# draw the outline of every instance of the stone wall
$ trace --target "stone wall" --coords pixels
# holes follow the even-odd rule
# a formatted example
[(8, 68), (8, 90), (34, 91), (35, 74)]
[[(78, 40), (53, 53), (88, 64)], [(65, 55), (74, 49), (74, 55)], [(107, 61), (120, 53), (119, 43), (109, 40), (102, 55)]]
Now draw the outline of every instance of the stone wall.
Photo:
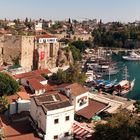
[(22, 67), (23, 67), (28, 71), (32, 70), (33, 66), (33, 58), (34, 44), (34, 36), (22, 36), (21, 41), (22, 42), (21, 45), (21, 62), (20, 63)]
[(3, 51), (3, 62), (9, 64), (13, 64), (13, 60), (19, 58), (20, 60), (21, 50), (21, 36), (4, 36), (4, 40)]
[(4, 36), (0, 36), (0, 67), (3, 63), (3, 50), (4, 40)]
[[(1, 37), (0, 38), (0, 65), (4, 64), (8, 64), (13, 65), (15, 64), (15, 61), (13, 60), (17, 59), (19, 60), (19, 64), (27, 71), (29, 71), (33, 69), (46, 68), (55, 68), (56, 66), (58, 55), (59, 46), (59, 42), (54, 42), (53, 44), (53, 48), (52, 55), (50, 55), (50, 43), (42, 43), (38, 44), (37, 41), (35, 44), (35, 37), (33, 36), (3, 36)], [(41, 59), (40, 56), (41, 52), (44, 52), (44, 59)]]
[(27, 71), (32, 69), (33, 57), (34, 41), (34, 36), (3, 36), (3, 39), (1, 36), (0, 41), (0, 60), (3, 59), (4, 64), (10, 64), (14, 65), (14, 60), (17, 59), (18, 59), (20, 65), (27, 70)]

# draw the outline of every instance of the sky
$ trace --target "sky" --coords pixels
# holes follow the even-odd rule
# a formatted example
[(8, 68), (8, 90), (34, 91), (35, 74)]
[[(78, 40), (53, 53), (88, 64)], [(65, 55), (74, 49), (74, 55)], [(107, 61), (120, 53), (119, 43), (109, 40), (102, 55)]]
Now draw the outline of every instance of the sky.
[(50, 19), (55, 20), (64, 20), (69, 18), (74, 19), (80, 20), (91, 19), (102, 19), (104, 23), (105, 22), (113, 21), (130, 22), (137, 20), (140, 20), (140, 0), (0, 0), (0, 19), (6, 18), (9, 19), (13, 19), (17, 18), (24, 19), (27, 17), (29, 18), (36, 19), (42, 18), (48, 20)]

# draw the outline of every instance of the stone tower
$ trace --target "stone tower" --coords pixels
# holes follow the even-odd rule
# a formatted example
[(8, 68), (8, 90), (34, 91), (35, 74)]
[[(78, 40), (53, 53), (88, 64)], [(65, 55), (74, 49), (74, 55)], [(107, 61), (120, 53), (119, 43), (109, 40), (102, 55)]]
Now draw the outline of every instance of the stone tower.
[(34, 60), (37, 60), (35, 61), (37, 62), (34, 61), (34, 69), (38, 67), (38, 69), (47, 68), (52, 68), (56, 67), (56, 61), (59, 48), (59, 41), (58, 43), (57, 38), (47, 34), (45, 35), (39, 35), (35, 37), (35, 44), (34, 53), (35, 57), (34, 55)]
[(34, 41), (34, 36), (4, 36), (3, 41), (0, 42), (1, 53), (3, 57), (3, 61), (5, 64), (9, 64), (14, 65), (14, 61), (16, 60), (18, 61), (20, 66), (21, 66), (27, 71), (28, 71), (32, 70), (33, 62), (33, 57)]

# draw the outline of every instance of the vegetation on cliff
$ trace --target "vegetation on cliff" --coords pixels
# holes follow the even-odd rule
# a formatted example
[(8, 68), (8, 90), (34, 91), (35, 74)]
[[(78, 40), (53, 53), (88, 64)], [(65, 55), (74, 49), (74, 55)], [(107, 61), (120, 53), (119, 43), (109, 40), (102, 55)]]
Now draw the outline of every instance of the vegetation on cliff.
[(85, 84), (84, 83), (86, 79), (86, 76), (84, 72), (83, 74), (80, 70), (80, 65), (78, 63), (74, 63), (76, 64), (71, 65), (69, 69), (66, 71), (60, 70), (59, 68), (58, 72), (53, 74), (50, 78), (50, 80), (58, 84), (68, 83), (72, 83), (76, 82), (81, 84)]
[(118, 22), (114, 22), (110, 25), (108, 25), (108, 28), (104, 26), (99, 26), (99, 27), (94, 29), (92, 33), (92, 35), (94, 39), (94, 45), (98, 46), (109, 47), (127, 48), (135, 48), (136, 46), (136, 42), (140, 41), (140, 25), (136, 26), (132, 24), (127, 24), (125, 25)]

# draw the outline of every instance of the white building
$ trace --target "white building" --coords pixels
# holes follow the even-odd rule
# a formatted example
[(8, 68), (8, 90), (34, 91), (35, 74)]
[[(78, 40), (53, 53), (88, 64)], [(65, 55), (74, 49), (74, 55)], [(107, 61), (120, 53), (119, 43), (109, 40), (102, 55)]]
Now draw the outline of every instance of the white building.
[(88, 96), (89, 92), (88, 89), (87, 89), (81, 85), (77, 83), (72, 83), (74, 84), (71, 84), (65, 87), (60, 89), (61, 90), (63, 91), (63, 89), (66, 95), (70, 100), (71, 102), (74, 106), (74, 110), (77, 111), (82, 109), (88, 106), (89, 102), (89, 100)]
[(26, 87), (30, 87), (29, 88), (33, 94), (39, 95), (45, 93), (48, 80), (45, 79), (42, 75), (42, 74), (50, 76), (51, 74), (51, 72), (47, 69), (41, 69), (37, 70), (29, 72), (19, 74), (15, 75), (14, 76), (17, 82), (18, 80), (20, 84)]
[(36, 24), (35, 22), (35, 31), (39, 31), (42, 30), (42, 23), (41, 22), (37, 22)]
[(64, 100), (64, 96), (62, 99), (62, 96), (57, 92), (50, 92), (52, 93), (45, 94), (31, 98), (31, 109), (30, 114), (32, 118), (33, 124), (35, 124), (37, 128), (43, 135), (44, 140), (66, 140), (70, 139), (70, 135), (72, 134), (72, 127), (74, 120), (74, 107), (66, 97)]
[(9, 113), (10, 115), (23, 112), (26, 111), (30, 111), (30, 103), (31, 105), (30, 96), (25, 92), (17, 92), (17, 94), (9, 96), (7, 96), (8, 101), (9, 105)]

